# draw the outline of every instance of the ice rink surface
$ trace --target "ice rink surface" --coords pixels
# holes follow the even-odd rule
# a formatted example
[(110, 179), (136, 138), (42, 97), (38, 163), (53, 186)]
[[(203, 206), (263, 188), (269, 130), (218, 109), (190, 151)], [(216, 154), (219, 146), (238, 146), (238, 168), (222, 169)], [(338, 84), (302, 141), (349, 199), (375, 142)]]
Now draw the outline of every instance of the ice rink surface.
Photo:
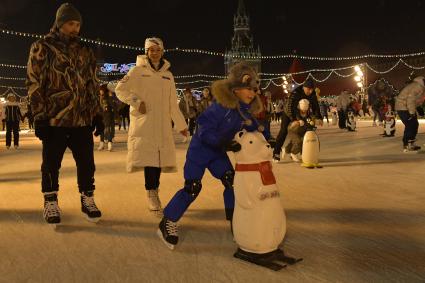
[[(347, 132), (332, 126), (319, 128), (318, 132), (321, 142), (320, 158), (323, 169), (307, 169), (289, 160), (273, 165), (287, 216), (287, 233), (282, 247), (290, 255), (304, 258), (303, 262), (276, 272), (241, 261), (232, 257), (237, 247), (233, 241), (229, 225), (224, 217), (221, 182), (207, 173), (204, 178), (202, 192), (179, 223), (180, 242), (174, 251), (168, 250), (155, 234), (160, 217), (148, 211), (143, 172), (129, 174), (125, 173), (126, 147), (126, 132), (118, 131), (113, 152), (95, 151), (96, 185), (95, 199), (104, 216), (98, 224), (87, 223), (80, 210), (80, 203), (76, 180), (76, 168), (70, 151), (65, 154), (60, 177), (59, 205), (62, 211), (62, 224), (55, 230), (45, 224), (42, 215), (43, 200), (40, 187), (41, 143), (32, 134), (22, 131), (20, 149), (5, 150), (3, 132), (0, 136), (0, 282), (257, 282), (425, 282), (425, 154), (406, 154), (402, 152), (401, 137), (403, 126), (397, 123), (396, 138), (381, 138), (382, 128), (371, 126), (371, 121), (359, 121), (357, 132)], [(187, 146), (181, 143), (181, 137), (175, 134), (179, 172), (161, 175), (160, 195), (164, 205), (183, 184), (182, 172)], [(425, 142), (425, 125), (421, 123), (418, 138), (419, 146)], [(272, 131), (275, 135), (279, 125), (273, 123)]]

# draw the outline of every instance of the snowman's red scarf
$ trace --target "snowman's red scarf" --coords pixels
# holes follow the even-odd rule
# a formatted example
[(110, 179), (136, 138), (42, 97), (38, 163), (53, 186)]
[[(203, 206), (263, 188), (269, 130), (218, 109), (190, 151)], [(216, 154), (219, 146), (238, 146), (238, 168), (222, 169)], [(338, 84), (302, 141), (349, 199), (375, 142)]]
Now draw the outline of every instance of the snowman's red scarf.
[(272, 171), (272, 165), (270, 161), (265, 161), (260, 163), (246, 164), (236, 164), (235, 169), (235, 171), (243, 172), (246, 171), (259, 171), (260, 173), (263, 185), (269, 185), (276, 184), (276, 180), (274, 175)]

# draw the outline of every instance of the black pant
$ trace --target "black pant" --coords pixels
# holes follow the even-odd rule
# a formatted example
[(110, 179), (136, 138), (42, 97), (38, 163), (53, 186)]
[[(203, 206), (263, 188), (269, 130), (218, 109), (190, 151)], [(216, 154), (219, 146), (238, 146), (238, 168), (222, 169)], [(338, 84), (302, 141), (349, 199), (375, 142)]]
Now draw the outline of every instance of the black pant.
[(103, 132), (100, 135), (100, 141), (104, 142), (105, 140), (109, 142), (112, 142), (114, 137), (115, 137), (115, 123), (114, 114), (112, 113), (105, 113), (103, 119), (104, 124), (105, 128)]
[(410, 141), (414, 141), (416, 137), (418, 130), (419, 125), (418, 120), (416, 116), (412, 117), (410, 117), (409, 111), (405, 110), (403, 111), (397, 111), (397, 113), (405, 126), (405, 128), (403, 138), (403, 144), (404, 146), (408, 145), (409, 140)]
[(121, 123), (124, 129), (125, 131), (126, 129), (126, 120), (127, 122), (128, 127), (130, 124), (130, 119), (129, 115), (124, 114), (124, 115), (122, 114), (120, 115), (119, 130), (121, 129)]
[(382, 111), (379, 110), (381, 109), (374, 107), (372, 107), (372, 109), (374, 113), (373, 121), (375, 122), (376, 120), (377, 117), (379, 121), (379, 122), (383, 122), (383, 115)]
[(196, 125), (196, 118), (188, 118), (190, 119), (186, 119), (187, 125), (188, 123), (188, 128), (190, 135), (190, 136), (194, 136), (193, 135)]
[(338, 110), (338, 124), (340, 129), (345, 129), (347, 128), (346, 123), (346, 111), (342, 110)]
[(276, 139), (276, 143), (273, 154), (275, 155), (279, 155), (281, 153), (281, 149), (285, 141), (287, 134), (287, 130), (290, 123), (291, 122), (289, 117), (285, 114), (287, 113), (282, 112), (281, 121), (281, 125), (280, 130)]
[(91, 127), (79, 127), (75, 128), (59, 127), (50, 127), (48, 137), (43, 140), (42, 157), (43, 159), (41, 168), (42, 174), (42, 192), (49, 192), (58, 191), (59, 187), (59, 183), (58, 179), (59, 175), (59, 171), (65, 150), (69, 148), (72, 152), (77, 168), (77, 175), (79, 191), (82, 192), (92, 191), (95, 189), (94, 182), (94, 176), (95, 168), (93, 150), (93, 139)]
[(28, 119), (28, 125), (29, 129), (34, 129), (34, 120), (32, 119)]
[(19, 121), (7, 121), (6, 124), (6, 146), (11, 146), (12, 134), (13, 131), (13, 138), (14, 144), (15, 146), (19, 146)]
[(160, 167), (146, 167), (144, 168), (145, 182), (145, 186), (146, 190), (153, 190), (158, 189), (160, 182), (159, 183), (160, 179), (161, 169)]

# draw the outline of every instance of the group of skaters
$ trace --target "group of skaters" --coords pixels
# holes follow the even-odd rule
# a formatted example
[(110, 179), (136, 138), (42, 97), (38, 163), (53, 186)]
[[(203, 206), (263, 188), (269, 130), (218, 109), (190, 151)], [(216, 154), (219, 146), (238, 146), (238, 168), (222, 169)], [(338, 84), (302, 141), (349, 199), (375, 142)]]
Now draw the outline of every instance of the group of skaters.
[[(102, 119), (105, 126), (104, 130), (95, 132), (95, 136), (99, 136), (100, 140), (98, 150), (102, 150), (106, 147), (110, 152), (112, 149), (112, 143), (115, 136), (115, 127), (118, 123), (118, 129), (121, 130), (121, 126), (125, 131), (129, 125), (130, 120), (129, 113), (129, 105), (118, 101), (113, 91), (109, 90), (106, 84), (99, 87), (99, 99), (102, 112)], [(27, 123), (26, 128), (29, 132), (34, 131), (34, 116), (32, 112), (30, 104), (20, 103), (18, 101), (19, 96), (10, 92), (6, 97), (6, 102), (0, 104), (0, 116), (2, 123), (2, 131), (6, 131), (6, 149), (10, 149), (13, 141), (13, 148), (18, 149), (19, 145), (20, 134), (23, 122), (27, 119)]]
[[(375, 83), (369, 86), (367, 94), (368, 95), (367, 104), (365, 99), (360, 104), (360, 97), (352, 94), (345, 90), (336, 98), (336, 106), (339, 128), (351, 131), (355, 130), (350, 126), (350, 121), (347, 121), (347, 117), (351, 115), (351, 120), (356, 116), (369, 116), (373, 117), (372, 126), (383, 126), (387, 121), (393, 123), (394, 130), (389, 133), (384, 132), (383, 137), (394, 136), (395, 128), (395, 122), (397, 114), (405, 127), (402, 140), (404, 153), (417, 152), (422, 148), (416, 144), (416, 137), (419, 125), (418, 120), (418, 116), (425, 116), (423, 108), (425, 97), (425, 84), (423, 76), (411, 76), (399, 93), (395, 93), (393, 89), (382, 79), (378, 79)], [(334, 111), (332, 105), (330, 111)]]
[[(260, 131), (273, 148), (273, 159), (278, 162), (282, 158), (281, 150), (289, 134), (291, 143), (285, 147), (285, 152), (295, 156), (300, 153), (300, 138), (310, 120), (315, 119), (317, 125), (323, 124), (320, 108), (313, 80), (308, 79), (289, 96), (281, 114), (281, 126), (275, 141), (270, 134), (270, 107), (268, 95), (260, 95), (260, 81), (254, 69), (243, 61), (232, 67), (226, 79), (215, 81), (205, 96), (204, 106), (199, 106), (190, 92), (186, 92), (178, 104), (174, 78), (169, 69), (171, 63), (164, 58), (164, 44), (160, 38), (153, 37), (145, 39), (145, 54), (137, 56), (136, 65), (119, 82), (114, 90), (118, 99), (129, 106), (130, 121), (128, 135), (127, 172), (143, 171), (148, 207), (150, 211), (163, 211), (163, 216), (158, 225), (158, 235), (170, 249), (178, 243), (179, 236), (177, 224), (191, 204), (195, 201), (202, 189), (202, 180), (206, 169), (223, 184), (224, 215), (231, 225), (235, 200), (233, 188), (234, 172), (226, 151), (240, 151), (241, 145), (233, 139), (239, 130)], [(94, 177), (95, 170), (93, 134), (99, 135), (108, 148), (114, 137), (113, 108), (112, 103), (114, 96), (106, 86), (99, 87), (96, 77), (96, 60), (92, 48), (78, 40), (82, 19), (77, 9), (67, 2), (59, 7), (53, 27), (45, 37), (33, 43), (30, 50), (27, 69), (27, 82), (29, 99), (34, 121), (35, 134), (42, 142), (41, 190), (44, 198), (43, 217), (48, 224), (57, 224), (61, 222), (61, 211), (58, 204), (59, 172), (65, 149), (70, 148), (77, 167), (77, 179), (82, 211), (89, 221), (96, 222), (103, 216), (95, 202), (94, 195), (95, 188)], [(163, 206), (159, 196), (160, 178), (162, 173), (177, 171), (175, 146), (173, 136), (173, 128), (186, 138), (192, 136), (187, 152), (183, 172), (183, 186), (179, 188), (167, 205)], [(396, 101), (396, 109), (406, 127), (405, 138), (406, 146), (412, 147), (417, 130), (417, 119), (410, 105), (414, 99), (424, 95), (424, 81), (417, 78), (403, 90)], [(132, 178), (140, 178), (140, 174), (134, 174)]]
[[(262, 132), (267, 140), (271, 139), (269, 130), (253, 114), (260, 114), (263, 107), (261, 98), (257, 95), (260, 90), (259, 79), (254, 69), (243, 61), (232, 68), (227, 79), (214, 82), (211, 88), (215, 98), (206, 100), (202, 113), (191, 113), (194, 104), (189, 93), (183, 97), (178, 105), (174, 77), (169, 70), (170, 64), (164, 57), (164, 45), (161, 39), (153, 37), (145, 40), (145, 54), (137, 57), (136, 65), (119, 82), (114, 90), (118, 99), (129, 106), (130, 121), (127, 144), (128, 148), (127, 172), (144, 171), (145, 186), (149, 209), (153, 211), (163, 211), (163, 217), (158, 226), (158, 234), (170, 248), (178, 242), (177, 223), (202, 189), (202, 179), (206, 169), (222, 182), (224, 189), (223, 195), (226, 219), (232, 221), (235, 200), (233, 186), (234, 171), (225, 151), (239, 151), (242, 146), (233, 140), (235, 134), (242, 129)], [(29, 100), (34, 119), (35, 134), (42, 142), (41, 190), (44, 198), (43, 217), (48, 224), (57, 224), (61, 222), (61, 213), (58, 200), (60, 166), (66, 149), (70, 148), (77, 167), (77, 180), (82, 212), (90, 222), (97, 222), (103, 215), (95, 202), (95, 191), (94, 174), (95, 170), (93, 134), (102, 136), (104, 143), (109, 143), (113, 138), (112, 115), (114, 107), (110, 105), (113, 97), (107, 86), (99, 87), (96, 77), (96, 61), (93, 50), (89, 45), (81, 42), (78, 37), (82, 22), (81, 15), (76, 8), (65, 2), (57, 11), (54, 26), (46, 36), (32, 44), (27, 65), (27, 81)], [(184, 185), (163, 209), (159, 196), (160, 176), (164, 173), (176, 171), (176, 157), (172, 126), (185, 137), (190, 135), (191, 119), (196, 120), (184, 167)], [(142, 175), (134, 174), (134, 179)]]

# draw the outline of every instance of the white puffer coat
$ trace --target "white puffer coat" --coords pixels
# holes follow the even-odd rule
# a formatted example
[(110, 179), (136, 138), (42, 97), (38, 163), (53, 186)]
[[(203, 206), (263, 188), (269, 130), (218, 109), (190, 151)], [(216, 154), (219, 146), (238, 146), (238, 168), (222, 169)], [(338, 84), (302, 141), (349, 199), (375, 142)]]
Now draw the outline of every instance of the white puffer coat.
[(337, 97), (336, 102), (336, 106), (339, 112), (341, 110), (346, 111), (348, 106), (349, 105), (351, 100), (350, 99), (351, 94), (347, 91), (343, 90), (345, 91), (340, 92), (342, 93)]
[[(187, 128), (184, 118), (177, 105), (177, 96), (173, 74), (168, 70), (170, 66), (169, 62), (165, 60), (163, 66), (157, 71), (153, 69), (147, 59), (146, 55), (138, 55), (136, 65), (129, 72), (118, 84), (115, 90), (118, 98), (125, 103), (130, 104), (130, 124), (128, 136), (127, 172), (131, 172), (142, 169), (147, 166), (156, 167), (161, 167), (163, 172), (176, 172), (176, 159), (175, 148), (172, 130), (172, 119), (178, 132)], [(146, 114), (141, 114), (138, 110), (142, 101), (146, 106)]]
[(416, 114), (416, 107), (420, 105), (423, 101), (423, 97), (425, 94), (424, 77), (416, 77), (414, 81), (403, 88), (398, 96), (396, 97), (395, 108), (396, 111), (408, 110), (410, 114)]

